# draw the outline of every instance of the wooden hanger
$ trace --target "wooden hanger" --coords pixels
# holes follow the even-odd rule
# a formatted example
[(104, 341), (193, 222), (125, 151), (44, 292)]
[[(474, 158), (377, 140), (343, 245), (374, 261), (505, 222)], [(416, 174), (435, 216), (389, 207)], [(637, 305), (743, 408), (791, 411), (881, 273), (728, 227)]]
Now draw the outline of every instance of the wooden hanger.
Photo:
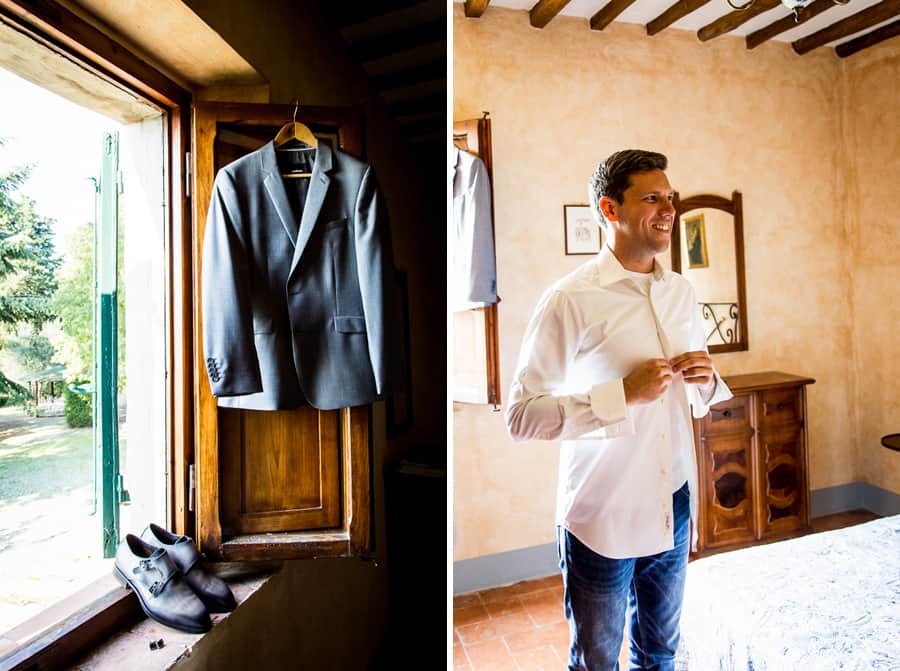
[[(292, 121), (284, 125), (277, 134), (274, 140), (274, 146), (277, 151), (312, 151), (317, 149), (318, 144), (318, 140), (308, 127), (304, 123), (296, 121), (296, 117), (300, 102), (296, 100), (294, 109)], [(283, 173), (281, 177), (298, 178), (311, 177), (311, 173), (304, 173), (290, 172), (288, 173)], [(286, 147), (283, 145), (295, 140), (308, 146), (300, 147)]]

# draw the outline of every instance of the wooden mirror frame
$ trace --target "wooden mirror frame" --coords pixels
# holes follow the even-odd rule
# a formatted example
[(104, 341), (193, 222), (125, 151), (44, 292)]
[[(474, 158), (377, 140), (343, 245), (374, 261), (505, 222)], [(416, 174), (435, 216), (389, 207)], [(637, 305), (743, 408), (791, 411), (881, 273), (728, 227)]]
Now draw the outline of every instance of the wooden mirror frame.
[(733, 191), (731, 201), (721, 196), (706, 194), (694, 196), (681, 200), (677, 191), (674, 196), (675, 218), (676, 225), (672, 226), (671, 247), (671, 265), (674, 272), (681, 273), (680, 223), (682, 215), (693, 210), (704, 208), (718, 209), (732, 215), (734, 220), (735, 266), (737, 285), (738, 324), (737, 325), (738, 337), (736, 342), (726, 344), (710, 345), (708, 349), (711, 354), (728, 352), (745, 351), (749, 350), (744, 250), (742, 202), (742, 194), (738, 191)]

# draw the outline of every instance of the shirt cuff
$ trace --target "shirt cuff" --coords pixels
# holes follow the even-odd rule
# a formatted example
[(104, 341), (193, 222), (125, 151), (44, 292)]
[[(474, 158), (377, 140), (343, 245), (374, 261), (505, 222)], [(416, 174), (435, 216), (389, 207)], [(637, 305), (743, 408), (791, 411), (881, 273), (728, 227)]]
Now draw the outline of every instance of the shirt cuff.
[(590, 393), (590, 401), (592, 413), (600, 420), (602, 427), (624, 421), (627, 417), (623, 380), (619, 379), (607, 383), (592, 386)]

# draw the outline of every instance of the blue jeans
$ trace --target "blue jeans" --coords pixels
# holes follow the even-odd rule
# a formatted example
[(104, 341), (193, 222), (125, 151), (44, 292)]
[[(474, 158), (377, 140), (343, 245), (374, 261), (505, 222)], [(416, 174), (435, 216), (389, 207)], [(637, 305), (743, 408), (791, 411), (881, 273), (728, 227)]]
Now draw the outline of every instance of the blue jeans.
[(630, 647), (630, 671), (673, 671), (675, 654), (679, 638), (679, 624), (689, 548), (690, 520), (688, 485), (673, 493), (674, 531), (674, 549), (650, 556), (624, 559), (610, 559), (593, 552), (563, 527), (558, 528), (558, 549), (564, 584), (564, 612), (570, 628), (569, 671), (619, 671), (618, 657), (622, 642), (626, 613), (629, 619)]

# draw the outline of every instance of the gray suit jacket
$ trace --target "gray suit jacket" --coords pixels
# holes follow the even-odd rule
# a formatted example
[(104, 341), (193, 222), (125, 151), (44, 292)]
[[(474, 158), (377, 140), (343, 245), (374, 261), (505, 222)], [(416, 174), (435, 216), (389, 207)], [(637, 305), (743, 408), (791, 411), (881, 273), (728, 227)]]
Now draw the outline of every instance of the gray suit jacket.
[(370, 166), (321, 142), (316, 153), (311, 179), (282, 179), (272, 141), (260, 148), (222, 168), (216, 176), (203, 245), (202, 285), (203, 343), (210, 383), (220, 406), (262, 410), (290, 409), (306, 403), (325, 410), (367, 404), (381, 397), (387, 383), (387, 329), (393, 274), (390, 236), (383, 199)]

